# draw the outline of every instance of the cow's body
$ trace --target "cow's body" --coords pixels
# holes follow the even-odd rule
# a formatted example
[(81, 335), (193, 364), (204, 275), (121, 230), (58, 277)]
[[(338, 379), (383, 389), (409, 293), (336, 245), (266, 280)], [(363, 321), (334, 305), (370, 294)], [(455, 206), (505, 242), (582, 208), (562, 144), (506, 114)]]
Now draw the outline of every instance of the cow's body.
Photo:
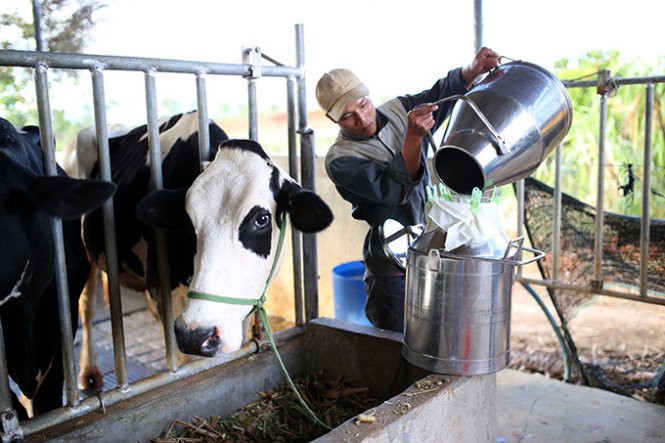
[[(144, 293), (150, 306), (152, 300), (150, 296), (158, 286), (155, 243), (152, 230), (143, 225), (136, 217), (136, 207), (141, 198), (151, 191), (147, 126), (143, 125), (117, 137), (109, 138), (112, 180), (118, 186), (114, 199), (114, 215), (120, 283), (123, 287)], [(200, 172), (201, 166), (198, 156), (198, 113), (191, 112), (160, 120), (159, 126), (163, 183), (164, 189), (187, 189)], [(79, 309), (83, 327), (79, 382), (80, 389), (92, 388), (101, 389), (103, 381), (97, 364), (92, 331), (92, 320), (96, 289), (97, 266), (105, 271), (107, 266), (103, 226), (102, 211), (98, 210), (86, 215), (83, 224), (83, 234), (86, 247), (93, 263), (90, 279), (82, 296)], [(171, 290), (185, 284), (193, 271), (192, 259), (195, 247), (195, 240), (192, 232), (166, 232)], [(79, 137), (75, 152), (79, 162), (77, 169), (92, 177), (99, 175), (96, 159), (96, 142), (94, 137)], [(210, 156), (208, 160), (213, 158), (219, 144), (228, 138), (225, 132), (215, 123), (209, 122)], [(153, 306), (153, 315), (158, 310)]]
[[(111, 165), (111, 179), (118, 186), (113, 202), (120, 283), (122, 287), (143, 293), (155, 316), (159, 312), (153, 301), (158, 282), (154, 233), (136, 218), (136, 206), (141, 198), (151, 192), (149, 150), (147, 126), (143, 125), (129, 131), (117, 127), (110, 131), (109, 150)], [(83, 332), (82, 337), (79, 379), (79, 388), (84, 389), (100, 389), (104, 383), (98, 365), (92, 332), (98, 269), (106, 271), (106, 252), (102, 211), (98, 210), (86, 215), (83, 222), (83, 236), (92, 264), (90, 275), (79, 304)], [(161, 119), (159, 123), (159, 131), (162, 165), (162, 176), (164, 189), (187, 189), (200, 172), (198, 126), (198, 113), (192, 112)], [(166, 232), (167, 251), (174, 251), (169, 254), (169, 265), (171, 290), (185, 284), (192, 273), (192, 259), (196, 242), (190, 232)], [(99, 173), (96, 139), (84, 129), (77, 139), (77, 144), (69, 155), (75, 160), (70, 167), (88, 177), (97, 177)], [(214, 157), (217, 147), (229, 137), (220, 127), (211, 121), (209, 125), (210, 145), (210, 159)]]
[[(190, 290), (202, 293), (253, 300), (260, 298), (266, 285), (274, 261), (281, 262), (281, 255), (276, 254), (280, 231), (287, 228), (279, 223), (283, 215), (288, 215), (292, 225), (303, 232), (317, 232), (327, 227), (332, 221), (332, 213), (326, 204), (313, 192), (305, 190), (267, 156), (259, 144), (250, 140), (229, 140), (221, 146), (212, 162), (194, 182), (187, 193), (162, 191), (151, 194), (139, 206), (139, 217), (148, 224), (172, 230), (193, 231), (196, 236), (196, 253), (194, 257), (194, 273), (191, 279)], [(243, 334), (242, 322), (253, 307), (245, 305), (219, 303), (191, 298), (184, 312), (176, 321), (175, 328), (179, 347), (184, 353), (212, 356), (220, 352), (227, 353), (238, 349), (241, 345)]]
[[(88, 262), (80, 234), (80, 215), (102, 204), (112, 194), (115, 187), (111, 184), (94, 180), (74, 180), (66, 177), (60, 168), (58, 177), (45, 177), (38, 132), (34, 126), (29, 133), (20, 133), (6, 120), (0, 118), (0, 230), (3, 234), (3, 245), (0, 251), (0, 310), (9, 374), (25, 396), (32, 400), (33, 413), (37, 414), (62, 406), (63, 370), (55, 272), (55, 247), (52, 228), (52, 216), (63, 217), (62, 224), (70, 305), (72, 318), (67, 320), (74, 331), (77, 324), (76, 308), (79, 295), (88, 275)], [(14, 406), (23, 419), (28, 414), (15, 400)]]

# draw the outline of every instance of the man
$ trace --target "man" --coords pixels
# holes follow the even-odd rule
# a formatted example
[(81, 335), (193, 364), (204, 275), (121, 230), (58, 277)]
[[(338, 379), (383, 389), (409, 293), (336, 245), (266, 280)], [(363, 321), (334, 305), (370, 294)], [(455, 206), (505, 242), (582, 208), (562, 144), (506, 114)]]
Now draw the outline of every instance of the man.
[(329, 118), (341, 128), (338, 138), (328, 151), (325, 162), (326, 170), (341, 196), (352, 204), (352, 214), (354, 218), (367, 221), (370, 227), (364, 242), (363, 257), (366, 268), (364, 279), (367, 294), (366, 315), (375, 327), (402, 332), (404, 324), (405, 275), (384, 252), (378, 229), (386, 219), (392, 218), (407, 226), (425, 222), (426, 187), (430, 184), (427, 160), (429, 130), (435, 132), (449, 114), (454, 102), (447, 102), (439, 106), (431, 104), (449, 96), (466, 93), (478, 76), (498, 66), (500, 56), (488, 48), (481, 48), (467, 67), (453, 69), (430, 88), (417, 94), (397, 97), (375, 108), (369, 97), (368, 88), (348, 69), (335, 69), (323, 75), (317, 85), (316, 94), (319, 104)]

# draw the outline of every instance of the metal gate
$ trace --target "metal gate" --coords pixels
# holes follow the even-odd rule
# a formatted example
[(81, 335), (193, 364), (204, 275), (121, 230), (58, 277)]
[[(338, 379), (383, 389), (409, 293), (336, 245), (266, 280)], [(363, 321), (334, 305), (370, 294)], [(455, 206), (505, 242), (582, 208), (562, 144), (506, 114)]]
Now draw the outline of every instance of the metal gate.
[[(665, 305), (665, 295), (660, 291), (648, 290), (647, 281), (650, 243), (654, 240), (663, 240), (650, 238), (650, 226), (657, 221), (651, 215), (652, 170), (654, 105), (654, 84), (665, 83), (665, 76), (657, 76), (633, 78), (612, 78), (609, 71), (602, 70), (597, 73), (597, 80), (563, 82), (567, 88), (594, 88), (599, 98), (599, 117), (597, 159), (597, 185), (595, 209), (595, 234), (593, 250), (593, 276), (589, 285), (565, 283), (560, 276), (562, 201), (562, 145), (557, 147), (555, 156), (555, 176), (553, 189), (552, 236), (552, 251), (547, 251), (552, 257), (551, 278), (526, 278), (519, 271), (516, 280), (522, 283), (544, 286), (551, 289), (568, 290), (584, 293), (603, 295), (661, 305)], [(621, 85), (644, 85), (644, 110), (645, 128), (643, 136), (643, 155), (642, 194), (640, 227), (639, 256), (639, 280), (633, 283), (633, 290), (609, 289), (604, 287), (603, 263), (604, 221), (605, 217), (604, 206), (604, 174), (607, 137), (608, 102)], [(518, 204), (517, 230), (519, 235), (523, 234), (525, 223), (525, 209), (524, 182), (520, 181), (516, 188)], [(660, 276), (661, 280), (665, 280), (665, 276)]]
[[(191, 76), (196, 89), (199, 132), (199, 158), (206, 158), (209, 143), (206, 78), (210, 76), (237, 76), (247, 80), (249, 138), (258, 140), (257, 97), (257, 82), (263, 77), (278, 77), (286, 80), (285, 94), (288, 120), (289, 173), (300, 181), (304, 188), (315, 190), (314, 133), (307, 125), (303, 26), (298, 23), (295, 27), (296, 44), (295, 65), (287, 66), (276, 62), (255, 47), (242, 49), (242, 63), (235, 64), (162, 59), (0, 50), (0, 66), (32, 68), (34, 74), (41, 138), (48, 174), (56, 175), (55, 151), (49, 95), (48, 75), (51, 70), (70, 69), (89, 72), (92, 83), (94, 114), (101, 179), (112, 181), (108, 148), (104, 74), (109, 71), (142, 72), (145, 79), (145, 91), (152, 180), (154, 189), (161, 189), (162, 185), (158, 123), (156, 75), (160, 73), (176, 73)], [(173, 322), (166, 257), (160, 253), (160, 295), (166, 317), (163, 321), (167, 371), (132, 383), (128, 379), (121, 300), (113, 221), (113, 204), (112, 199), (103, 206), (106, 249), (109, 253), (108, 274), (114, 357), (117, 387), (104, 393), (104, 405), (108, 406), (240, 357), (257, 351), (257, 342), (249, 341), (238, 351), (223, 358), (199, 360), (181, 367), (177, 366), (174, 331), (170, 326)], [(72, 333), (66, 320), (61, 329), (63, 340), (63, 358), (65, 369), (65, 406), (19, 423), (12, 407), (2, 336), (0, 336), (0, 407), (2, 414), (2, 441), (10, 441), (17, 436), (33, 434), (54, 425), (99, 409), (101, 400), (94, 396), (81, 399), (77, 385)], [(317, 257), (315, 235), (292, 232), (295, 309), (296, 326), (318, 316)], [(61, 222), (57, 220), (52, 224), (56, 240), (56, 273), (61, 317), (66, 318), (70, 315)], [(285, 336), (301, 333), (301, 327), (284, 331)], [(262, 66), (263, 59), (275, 65)], [(296, 150), (299, 134), (300, 152)]]
[[(665, 274), (663, 270), (665, 259), (665, 220), (652, 217), (651, 194), (664, 198), (654, 180), (662, 180), (662, 170), (652, 171), (652, 157), (663, 152), (654, 150), (653, 124), (658, 121), (654, 112), (658, 105), (662, 116), (662, 96), (655, 100), (655, 85), (665, 82), (665, 76), (633, 78), (612, 78), (609, 71), (600, 70), (595, 81), (577, 81), (563, 82), (569, 88), (595, 88), (599, 101), (597, 151), (590, 162), (597, 161), (595, 205), (582, 202), (562, 192), (562, 145), (557, 147), (554, 162), (554, 184), (550, 187), (529, 177), (515, 185), (518, 207), (517, 231), (520, 236), (525, 229), (534, 246), (547, 252), (544, 263), (537, 263), (541, 275), (525, 275), (520, 267), (515, 279), (530, 293), (544, 312), (559, 343), (563, 364), (563, 380), (609, 389), (611, 385), (603, 380), (603, 369), (599, 366), (595, 372), (582, 360), (569, 326), (578, 309), (590, 302), (594, 296), (600, 295), (665, 306)], [(642, 97), (636, 91), (634, 103), (643, 97), (644, 109), (644, 121), (642, 157), (630, 160), (642, 165), (640, 216), (629, 216), (605, 211), (605, 178), (608, 117), (608, 102), (621, 85), (644, 86)], [(655, 398), (662, 392), (665, 379), (665, 360), (651, 381), (651, 395)], [(545, 287), (556, 314), (552, 313), (532, 286)], [(631, 192), (639, 181), (628, 167), (628, 181), (618, 189)], [(634, 146), (640, 145), (634, 136)]]

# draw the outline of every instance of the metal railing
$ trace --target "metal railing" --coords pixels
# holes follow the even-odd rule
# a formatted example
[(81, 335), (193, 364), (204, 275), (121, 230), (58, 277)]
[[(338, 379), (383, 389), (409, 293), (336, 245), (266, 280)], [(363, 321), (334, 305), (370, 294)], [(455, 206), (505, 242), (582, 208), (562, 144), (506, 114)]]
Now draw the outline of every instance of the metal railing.
[[(247, 80), (249, 139), (258, 139), (257, 82), (261, 77), (280, 77), (286, 80), (285, 90), (288, 118), (289, 173), (306, 188), (315, 190), (315, 173), (313, 132), (307, 126), (303, 25), (297, 24), (295, 28), (296, 38), (296, 65), (262, 66), (262, 59), (275, 62), (256, 48), (243, 49), (242, 63), (235, 64), (112, 56), (0, 50), (0, 66), (31, 68), (34, 74), (41, 138), (48, 174), (56, 175), (55, 151), (49, 96), (48, 74), (53, 69), (89, 70), (92, 82), (94, 113), (100, 172), (102, 180), (111, 181), (111, 169), (108, 148), (104, 74), (109, 71), (135, 71), (144, 73), (148, 133), (153, 189), (162, 189), (159, 131), (157, 110), (156, 73), (176, 73), (194, 76), (197, 98), (200, 158), (207, 157), (209, 141), (206, 81), (207, 76), (240, 76)], [(133, 383), (128, 380), (114, 220), (113, 203), (112, 198), (103, 205), (105, 240), (108, 262), (108, 284), (117, 388), (104, 393), (104, 406), (108, 406), (172, 382), (257, 351), (260, 347), (257, 340), (248, 342), (238, 351), (223, 358), (201, 360), (177, 367), (174, 333), (168, 267), (164, 238), (158, 238), (158, 268), (161, 302), (165, 308), (164, 330), (167, 371)], [(72, 333), (67, 320), (61, 323), (64, 353), (66, 406), (18, 423), (11, 401), (3, 341), (0, 339), (0, 406), (2, 415), (3, 441), (25, 434), (30, 435), (67, 420), (100, 409), (100, 399), (94, 396), (81, 399), (76, 380)], [(318, 317), (318, 301), (316, 239), (312, 233), (304, 235), (292, 229), (295, 311), (296, 326), (301, 326), (306, 321)], [(52, 224), (56, 240), (58, 292), (61, 318), (70, 317), (61, 222), (57, 220)], [(303, 328), (295, 327), (277, 334), (280, 341), (301, 333)], [(296, 134), (300, 135), (300, 166), (297, 161)]]
[[(654, 114), (654, 84), (665, 83), (665, 76), (657, 76), (626, 78), (612, 78), (609, 71), (603, 70), (598, 72), (597, 80), (583, 81), (563, 81), (566, 88), (595, 88), (599, 97), (598, 160), (595, 227), (593, 277), (587, 286), (562, 282), (560, 276), (562, 204), (561, 200), (562, 148), (560, 144), (556, 149), (555, 165), (552, 245), (552, 272), (550, 280), (525, 277), (519, 268), (515, 281), (527, 284), (543, 286), (554, 289), (569, 290), (585, 293), (609, 296), (661, 305), (665, 305), (665, 297), (648, 290), (647, 285), (651, 217), (650, 188), (652, 173), (651, 163), (653, 143), (652, 123)], [(644, 115), (645, 121), (643, 160), (644, 167), (642, 183), (641, 224), (640, 241), (639, 282), (635, 282), (635, 290), (604, 289), (603, 263), (604, 191), (604, 176), (606, 141), (607, 137), (608, 101), (620, 85), (643, 85), (645, 97)], [(517, 225), (518, 235), (523, 235), (525, 216), (525, 204), (524, 181), (517, 183), (518, 216)]]

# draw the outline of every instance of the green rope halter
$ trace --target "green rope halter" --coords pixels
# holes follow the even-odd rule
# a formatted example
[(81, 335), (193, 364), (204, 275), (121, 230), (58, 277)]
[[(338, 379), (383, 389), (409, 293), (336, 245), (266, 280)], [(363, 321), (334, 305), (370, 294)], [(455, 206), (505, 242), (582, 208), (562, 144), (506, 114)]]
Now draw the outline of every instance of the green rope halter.
[(286, 214), (282, 212), (280, 223), (280, 233), (275, 256), (261, 295), (258, 299), (249, 299), (223, 296), (195, 291), (188, 291), (187, 296), (188, 298), (228, 304), (254, 306), (248, 315), (257, 312), (264, 326), (267, 337), (281, 368), (287, 379), (289, 385), (295, 394), (299, 402), (310, 416), (314, 422), (326, 429), (330, 430), (331, 428), (316, 416), (304, 400), (290, 377), (277, 348), (264, 305), (266, 300), (266, 293), (276, 268), (283, 245), (286, 228)]

